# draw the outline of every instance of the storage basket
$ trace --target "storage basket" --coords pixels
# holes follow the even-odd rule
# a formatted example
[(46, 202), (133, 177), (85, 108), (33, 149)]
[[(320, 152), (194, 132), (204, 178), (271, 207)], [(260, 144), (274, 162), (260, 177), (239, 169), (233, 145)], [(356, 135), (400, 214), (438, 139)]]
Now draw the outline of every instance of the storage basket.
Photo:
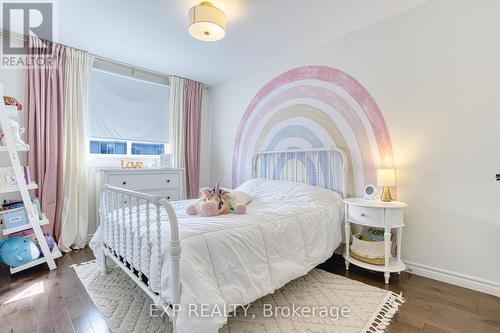
[(359, 239), (360, 233), (352, 236), (352, 242), (350, 246), (350, 255), (355, 258), (362, 261), (372, 264), (379, 265), (385, 265), (385, 245), (383, 241), (366, 241)]
[(2, 219), (4, 224), (4, 228), (6, 229), (10, 228), (17, 227), (28, 224), (29, 222), (26, 211), (24, 207), (20, 207), (20, 208), (11, 209), (3, 212), (2, 215)]

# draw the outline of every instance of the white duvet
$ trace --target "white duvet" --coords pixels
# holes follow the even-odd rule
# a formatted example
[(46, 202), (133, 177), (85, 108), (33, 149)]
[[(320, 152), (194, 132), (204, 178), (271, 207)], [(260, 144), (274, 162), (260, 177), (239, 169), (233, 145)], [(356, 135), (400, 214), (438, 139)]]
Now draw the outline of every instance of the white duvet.
[[(227, 320), (226, 315), (205, 316), (206, 312), (198, 311), (202, 304), (216, 305), (220, 310), (225, 305), (248, 304), (259, 298), (272, 292), (292, 280), (303, 275), (330, 257), (341, 242), (341, 223), (343, 215), (342, 197), (335, 192), (302, 184), (280, 181), (268, 181), (256, 178), (238, 188), (253, 195), (253, 200), (247, 207), (247, 213), (243, 215), (228, 214), (215, 217), (188, 216), (184, 210), (191, 201), (172, 202), (178, 217), (182, 250), (180, 264), (181, 276), (181, 309), (176, 320), (177, 333), (215, 333)], [(150, 227), (152, 256), (147, 256), (146, 227), (141, 228), (141, 258), (135, 250), (133, 261), (150, 278), (152, 289), (160, 293), (167, 303), (171, 301), (170, 263), (166, 249), (170, 235), (167, 215), (162, 211), (161, 237), (163, 262), (160, 277), (156, 276), (158, 262), (156, 234), (156, 226), (153, 222)], [(98, 261), (102, 259), (100, 252), (102, 231), (99, 227), (90, 244)], [(156, 216), (155, 209), (150, 209), (151, 220), (155, 221)], [(190, 304), (196, 304), (195, 311), (188, 311)], [(132, 254), (129, 250), (125, 255), (130, 262)], [(128, 223), (124, 223), (124, 228), (130, 233)], [(145, 215), (144, 205), (139, 214)], [(139, 245), (137, 237), (134, 242)], [(138, 213), (133, 209), (132, 214)]]

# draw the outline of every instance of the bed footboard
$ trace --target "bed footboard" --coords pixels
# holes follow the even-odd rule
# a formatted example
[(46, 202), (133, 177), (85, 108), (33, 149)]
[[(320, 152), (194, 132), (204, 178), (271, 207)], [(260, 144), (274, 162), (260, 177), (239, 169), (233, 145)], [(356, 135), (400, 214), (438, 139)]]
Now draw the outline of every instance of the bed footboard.
[[(181, 250), (177, 217), (175, 211), (167, 199), (160, 195), (150, 195), (138, 192), (105, 185), (103, 189), (99, 211), (100, 217), (101, 236), (103, 253), (102, 270), (107, 271), (106, 260), (110, 259), (119, 267), (158, 305), (162, 305), (173, 321), (175, 313), (174, 309), (180, 300), (180, 258)], [(160, 297), (162, 263), (164, 259), (162, 253), (161, 222), (161, 215), (165, 216), (165, 211), (170, 225), (170, 240), (167, 248), (171, 262), (171, 267), (172, 295), (168, 304)], [(155, 256), (158, 264), (152, 267), (151, 261)], [(152, 278), (158, 282), (156, 288), (152, 286)], [(147, 267), (144, 267), (143, 258), (147, 258)], [(156, 243), (156, 249), (153, 249), (153, 243)]]

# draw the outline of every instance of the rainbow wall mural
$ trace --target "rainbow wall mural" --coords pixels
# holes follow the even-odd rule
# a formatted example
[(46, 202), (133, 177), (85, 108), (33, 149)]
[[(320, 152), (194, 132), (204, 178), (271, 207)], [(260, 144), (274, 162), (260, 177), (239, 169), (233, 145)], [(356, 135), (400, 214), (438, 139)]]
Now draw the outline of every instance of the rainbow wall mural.
[(376, 184), (376, 169), (380, 167), (393, 167), (392, 145), (384, 119), (375, 101), (362, 85), (349, 75), (337, 69), (323, 66), (307, 66), (290, 70), (276, 77), (260, 89), (247, 108), (239, 125), (234, 148), (232, 171), (234, 188), (251, 177), (251, 162), (253, 154), (260, 151), (314, 148), (335, 146), (343, 149), (349, 158), (350, 178), (348, 182), (348, 191), (350, 195), (362, 195), (365, 184)]

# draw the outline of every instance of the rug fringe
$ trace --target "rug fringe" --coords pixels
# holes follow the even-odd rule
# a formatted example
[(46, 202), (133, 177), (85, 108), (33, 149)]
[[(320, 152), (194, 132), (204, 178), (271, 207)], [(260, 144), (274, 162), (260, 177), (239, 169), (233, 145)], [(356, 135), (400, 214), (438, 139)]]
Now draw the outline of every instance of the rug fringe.
[(405, 301), (401, 292), (399, 295), (393, 292), (388, 292), (388, 293), (384, 300), (379, 307), (375, 313), (368, 322), (364, 328), (362, 332), (377, 333), (384, 332), (390, 323), (393, 317), (397, 313), (398, 309)]

